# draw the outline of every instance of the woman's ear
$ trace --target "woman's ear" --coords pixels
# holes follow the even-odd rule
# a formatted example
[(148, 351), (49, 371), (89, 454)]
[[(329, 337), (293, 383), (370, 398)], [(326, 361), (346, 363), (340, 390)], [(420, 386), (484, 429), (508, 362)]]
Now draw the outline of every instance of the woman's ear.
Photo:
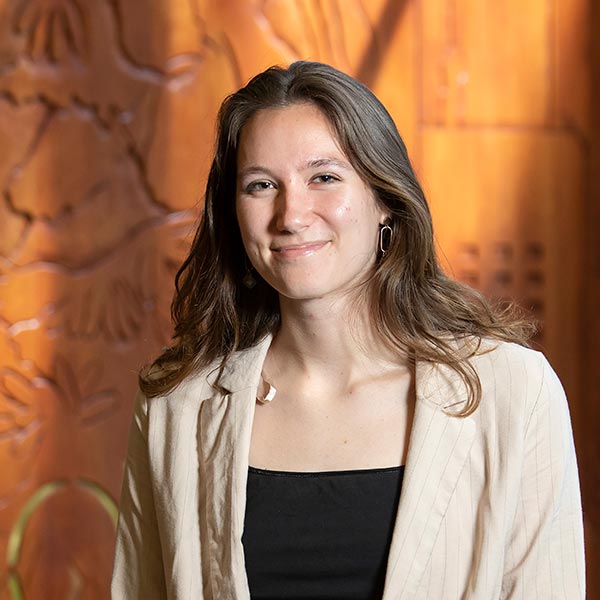
[(381, 226), (386, 225), (390, 225), (392, 218), (391, 220), (391, 216), (387, 211), (380, 213), (380, 217), (379, 222)]

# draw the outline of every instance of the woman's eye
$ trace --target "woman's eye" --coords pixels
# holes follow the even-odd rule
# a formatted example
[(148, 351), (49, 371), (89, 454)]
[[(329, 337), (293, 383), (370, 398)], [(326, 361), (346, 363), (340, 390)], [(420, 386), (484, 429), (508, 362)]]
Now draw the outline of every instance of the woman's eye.
[(270, 189), (274, 187), (272, 183), (268, 181), (256, 181), (251, 183), (246, 186), (246, 192), (254, 192), (266, 190)]
[(314, 180), (318, 183), (330, 183), (335, 181), (339, 181), (339, 178), (331, 174), (323, 174), (315, 177)]

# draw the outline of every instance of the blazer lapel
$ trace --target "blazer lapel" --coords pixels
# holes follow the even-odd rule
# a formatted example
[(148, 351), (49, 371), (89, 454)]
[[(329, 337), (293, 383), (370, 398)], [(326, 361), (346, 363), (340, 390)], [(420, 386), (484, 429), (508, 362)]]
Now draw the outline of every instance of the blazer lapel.
[(234, 598), (238, 600), (249, 600), (249, 595), (241, 537), (243, 532), (250, 441), (257, 389), (264, 359), (270, 343), (269, 337), (257, 346), (239, 353), (230, 360), (222, 376), (220, 384), (226, 392), (216, 391), (211, 399), (202, 403), (198, 433), (198, 445), (200, 456), (200, 481), (199, 486), (201, 533), (201, 558), (204, 574), (204, 597), (216, 600), (223, 598)]
[(418, 362), (416, 370), (416, 388), (417, 398), (402, 489), (388, 561), (383, 600), (407, 600), (414, 597), (430, 557), (434, 543), (458, 479), (468, 457), (475, 435), (475, 423), (473, 418), (451, 417), (443, 410), (451, 405), (453, 410), (466, 399), (466, 390), (460, 378), (446, 366)]

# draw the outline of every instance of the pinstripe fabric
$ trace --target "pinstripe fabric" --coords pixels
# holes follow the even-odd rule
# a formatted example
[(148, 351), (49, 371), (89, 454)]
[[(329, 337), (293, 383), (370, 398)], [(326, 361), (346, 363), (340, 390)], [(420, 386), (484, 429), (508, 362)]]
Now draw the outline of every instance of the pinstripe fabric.
[[(468, 418), (452, 417), (443, 409), (464, 401), (466, 392), (454, 372), (443, 366), (419, 363), (416, 370), (417, 399), (402, 492), (391, 545), (383, 600), (552, 600), (585, 598), (582, 523), (577, 469), (567, 403), (559, 381), (542, 355), (512, 344), (497, 343), (472, 360), (483, 384), (481, 407)], [(210, 370), (187, 381), (167, 397), (147, 401), (140, 395), (137, 400), (124, 481), (112, 586), (112, 599), (249, 599), (241, 540), (245, 508), (245, 493), (255, 394), (269, 339), (252, 349), (238, 354), (229, 364), (221, 383), (230, 392), (224, 395), (213, 390)]]

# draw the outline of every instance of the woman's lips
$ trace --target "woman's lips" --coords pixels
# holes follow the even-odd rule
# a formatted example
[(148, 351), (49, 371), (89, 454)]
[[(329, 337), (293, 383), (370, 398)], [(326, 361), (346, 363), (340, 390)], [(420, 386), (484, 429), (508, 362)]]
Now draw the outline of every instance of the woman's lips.
[(309, 242), (301, 244), (287, 245), (275, 247), (273, 251), (276, 255), (282, 258), (294, 258), (311, 255), (318, 251), (326, 245), (329, 241), (318, 241), (316, 242)]

